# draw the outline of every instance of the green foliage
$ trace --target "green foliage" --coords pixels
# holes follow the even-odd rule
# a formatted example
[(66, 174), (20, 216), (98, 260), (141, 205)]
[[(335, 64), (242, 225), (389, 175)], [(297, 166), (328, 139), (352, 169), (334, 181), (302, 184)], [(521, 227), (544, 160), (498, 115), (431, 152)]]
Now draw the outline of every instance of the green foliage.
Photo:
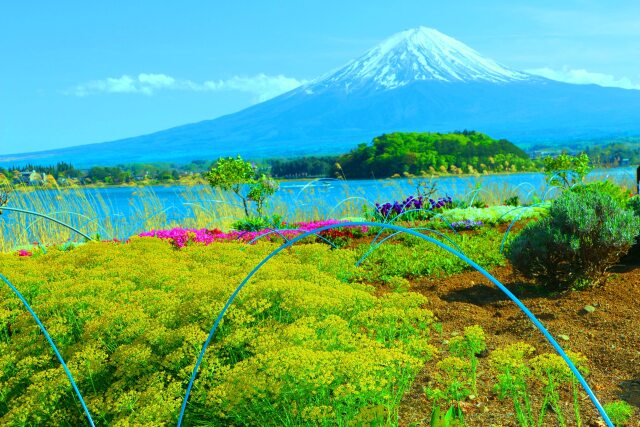
[[(557, 419), (560, 426), (562, 427), (566, 426), (565, 417), (560, 403), (562, 400), (560, 391), (563, 386), (571, 389), (573, 395), (574, 405), (574, 414), (577, 426), (581, 426), (581, 420), (579, 408), (578, 383), (574, 375), (562, 357), (557, 354), (547, 353), (536, 356), (529, 361), (533, 378), (539, 383), (543, 385), (544, 400), (538, 418), (538, 425), (543, 425), (547, 411), (550, 409)], [(582, 375), (588, 375), (589, 371), (587, 365), (587, 360), (585, 356), (579, 353), (567, 351), (567, 354)]]
[[(447, 210), (442, 214), (442, 218), (450, 223), (467, 220), (472, 221), (480, 221), (486, 224), (492, 225), (504, 223), (510, 223), (516, 218), (520, 221), (531, 219), (539, 219), (547, 214), (547, 207), (543, 206), (515, 208), (511, 206), (494, 205), (487, 208), (456, 208)], [(442, 221), (443, 228), (448, 226)]]
[[(371, 252), (361, 265), (362, 269), (360, 273), (365, 279), (373, 281), (381, 280), (385, 282), (392, 277), (396, 276), (408, 278), (420, 277), (430, 275), (437, 276), (447, 276), (472, 269), (469, 265), (457, 257), (431, 243), (412, 236), (400, 237), (402, 244), (397, 244), (388, 241)], [(505, 259), (500, 252), (500, 243), (503, 235), (493, 230), (488, 229), (475, 236), (464, 235), (454, 238), (455, 243), (467, 254), (483, 267), (488, 268), (504, 264)], [(362, 246), (356, 249), (359, 255), (363, 255), (369, 250), (369, 246)], [(447, 241), (443, 243), (450, 245)]]
[[(577, 426), (582, 426), (579, 408), (579, 386), (577, 380), (564, 360), (558, 355), (554, 353), (545, 353), (530, 357), (536, 350), (530, 345), (522, 342), (518, 342), (495, 350), (489, 355), (489, 362), (497, 382), (494, 387), (499, 399), (510, 399), (514, 406), (516, 417), (520, 426), (527, 427), (547, 425), (547, 414), (551, 413), (561, 427), (566, 425), (566, 419), (560, 404), (563, 398), (562, 393), (568, 390), (573, 394), (574, 418)], [(567, 351), (569, 357), (583, 375), (589, 375), (586, 357), (579, 353)], [(539, 413), (536, 421), (531, 396), (531, 389), (533, 385), (542, 387), (542, 402), (539, 408)]]
[(256, 210), (259, 216), (263, 216), (264, 214), (263, 210), (265, 201), (277, 191), (279, 187), (279, 183), (275, 180), (264, 175), (261, 175), (255, 182), (250, 185), (249, 191), (246, 198), (256, 204)]
[[(365, 425), (387, 425), (396, 418), (400, 401), (418, 372), (436, 351), (428, 342), (434, 315), (423, 308), (425, 297), (408, 292), (377, 297), (373, 287), (346, 281), (355, 276), (355, 255), (351, 250), (331, 251), (325, 244), (297, 246), (270, 261), (250, 281), (227, 314), (207, 352), (187, 408), (185, 425), (347, 425), (364, 421)], [(26, 296), (64, 355), (93, 415), (100, 425), (172, 425), (176, 419), (189, 375), (214, 318), (249, 270), (278, 246), (270, 244), (245, 245), (229, 243), (207, 246), (193, 245), (179, 251), (156, 238), (135, 238), (128, 244), (89, 243), (65, 252), (52, 248), (39, 257), (0, 256), (13, 284)], [(0, 288), (0, 425), (85, 425), (84, 417), (65, 375), (34, 322), (7, 287)]]
[(640, 146), (638, 138), (630, 137), (614, 142), (603, 141), (593, 142), (585, 145), (585, 151), (592, 160), (592, 164), (607, 167), (616, 167), (625, 165), (625, 158), (629, 164), (636, 164), (640, 163)]
[(282, 222), (282, 217), (278, 215), (274, 215), (270, 217), (263, 216), (259, 217), (255, 217), (251, 216), (246, 218), (240, 219), (231, 224), (231, 228), (235, 230), (242, 231), (258, 231), (266, 229), (274, 229), (281, 228)]
[(603, 406), (607, 414), (616, 427), (628, 425), (635, 411), (633, 407), (628, 403), (624, 401), (616, 401), (608, 403)]
[(508, 206), (512, 206), (515, 207), (520, 206), (520, 203), (519, 196), (515, 195), (504, 200), (504, 205)]
[(474, 394), (477, 394), (477, 369), (478, 363), (477, 356), (486, 350), (486, 343), (484, 331), (480, 326), (475, 325), (465, 328), (464, 336), (454, 336), (449, 342), (449, 350), (452, 355), (459, 357), (469, 359), (471, 366), (471, 386)]
[(449, 417), (445, 416), (445, 421), (447, 418), (455, 420), (464, 425), (464, 421), (463, 412), (459, 406), (459, 403), (465, 400), (472, 394), (471, 374), (471, 366), (470, 362), (458, 357), (452, 356), (444, 358), (436, 364), (436, 368), (433, 375), (435, 380), (434, 386), (425, 387), (424, 392), (428, 399), (433, 401), (434, 405), (432, 413), (432, 425), (452, 425), (447, 423), (434, 424), (434, 417), (440, 410), (440, 404), (451, 404)]
[(514, 238), (507, 250), (507, 255), (515, 270), (527, 278), (534, 279), (544, 286), (555, 289), (581, 288), (598, 284), (604, 281), (606, 270), (622, 256), (631, 246), (640, 226), (640, 218), (635, 217), (631, 211), (622, 208), (610, 195), (592, 191), (575, 192), (569, 191), (562, 194), (550, 207), (548, 216), (534, 223), (528, 224), (519, 235)]
[(462, 416), (462, 411), (458, 407), (454, 405), (450, 406), (446, 413), (443, 414), (439, 405), (434, 405), (431, 416), (430, 423), (430, 427), (462, 427), (465, 425)]
[(497, 382), (494, 387), (499, 399), (511, 399), (519, 424), (524, 427), (534, 426), (534, 421), (530, 395), (528, 388), (527, 379), (531, 375), (531, 371), (528, 365), (528, 357), (536, 350), (531, 345), (520, 342), (493, 351), (489, 358), (490, 365), (495, 374)]
[(248, 203), (253, 201), (256, 205), (256, 209), (258, 216), (263, 216), (263, 209), (266, 199), (275, 193), (279, 186), (277, 181), (270, 178), (263, 174), (258, 177), (255, 166), (239, 157), (235, 158), (219, 158), (215, 166), (205, 175), (211, 186), (235, 193), (242, 201), (246, 217), (250, 217)]
[(555, 157), (547, 157), (543, 159), (544, 167), (547, 178), (547, 182), (551, 185), (561, 186), (566, 188), (583, 181), (590, 169), (589, 164), (589, 155), (582, 153), (576, 157), (565, 153), (563, 153)]
[(629, 195), (622, 187), (609, 180), (604, 180), (602, 181), (597, 181), (571, 187), (570, 191), (580, 194), (593, 193), (600, 193), (609, 195), (617, 203), (621, 206), (626, 206), (629, 200)]
[(640, 195), (635, 195), (627, 200), (627, 208), (631, 210), (637, 216), (635, 217), (640, 217)]
[(210, 184), (214, 187), (218, 187), (226, 191), (230, 190), (238, 193), (243, 185), (252, 184), (255, 179), (255, 169), (251, 163), (243, 160), (239, 155), (237, 158), (220, 158), (212, 169), (208, 172), (206, 176)]
[(514, 171), (531, 170), (536, 167), (525, 152), (506, 140), (495, 140), (484, 134), (473, 131), (446, 133), (405, 133), (399, 132), (382, 135), (373, 139), (372, 145), (361, 144), (349, 153), (340, 157), (339, 162), (344, 173), (350, 178), (386, 178), (397, 174), (403, 176), (443, 173), (472, 173), (488, 171)]

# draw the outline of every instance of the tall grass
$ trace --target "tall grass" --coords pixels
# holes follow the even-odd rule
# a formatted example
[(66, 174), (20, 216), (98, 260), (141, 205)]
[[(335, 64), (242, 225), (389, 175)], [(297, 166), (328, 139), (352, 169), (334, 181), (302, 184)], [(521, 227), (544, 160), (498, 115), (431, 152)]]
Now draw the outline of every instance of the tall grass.
[[(71, 226), (98, 240), (124, 239), (144, 231), (176, 227), (229, 229), (232, 223), (245, 215), (235, 196), (207, 186), (172, 186), (173, 194), (161, 196), (157, 192), (170, 193), (167, 189), (154, 187), (93, 189), (75, 188), (24, 188), (11, 190), (8, 205), (15, 208), (39, 212)], [(266, 214), (279, 215), (289, 222), (335, 219), (357, 219), (363, 217), (363, 207), (372, 210), (375, 202), (402, 200), (411, 195), (416, 195), (418, 186), (428, 180), (417, 178), (405, 180), (355, 181), (327, 180), (310, 182), (298, 181), (284, 182), (277, 194), (266, 206)], [(516, 184), (509, 176), (446, 177), (432, 179), (437, 190), (433, 197), (451, 196), (469, 204), (475, 202), (479, 205), (498, 205), (517, 195), (521, 204), (529, 204), (556, 197), (559, 193), (558, 189), (546, 185), (541, 174), (524, 174)], [(84, 238), (68, 228), (45, 219), (22, 213), (6, 211), (0, 218), (0, 251), (6, 252), (31, 245), (35, 242), (45, 245), (84, 240)], [(612, 174), (608, 171), (593, 172), (586, 181), (612, 179), (628, 190), (635, 189), (635, 178), (632, 171)]]

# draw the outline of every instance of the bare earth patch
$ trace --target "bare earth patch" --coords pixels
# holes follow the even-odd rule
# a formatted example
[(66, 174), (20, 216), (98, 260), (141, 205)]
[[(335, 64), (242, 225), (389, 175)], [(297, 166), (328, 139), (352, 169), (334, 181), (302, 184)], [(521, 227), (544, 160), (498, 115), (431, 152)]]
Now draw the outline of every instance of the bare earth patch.
[[(616, 266), (606, 284), (601, 287), (585, 291), (564, 293), (551, 296), (515, 278), (508, 267), (496, 269), (491, 273), (511, 289), (540, 320), (565, 349), (581, 352), (588, 357), (591, 372), (586, 378), (602, 404), (616, 400), (625, 400), (636, 408), (635, 419), (631, 425), (640, 427), (640, 300), (640, 266), (631, 259), (628, 264)], [(553, 348), (520, 310), (479, 272), (470, 272), (445, 278), (422, 278), (413, 281), (411, 290), (425, 295), (429, 300), (428, 306), (443, 324), (442, 337), (434, 336), (433, 343), (441, 348), (452, 335), (463, 332), (464, 327), (476, 324), (482, 326), (486, 333), (488, 351), (520, 341), (533, 345), (540, 352), (552, 352)], [(481, 360), (478, 382), (479, 397), (464, 403), (466, 426), (517, 426), (512, 405), (507, 400), (500, 402), (491, 387), (496, 382), (485, 361)], [(429, 425), (431, 407), (424, 397), (423, 387), (428, 384), (435, 361), (428, 363), (415, 382), (411, 391), (405, 395), (400, 411), (400, 426)], [(599, 426), (599, 415), (584, 392), (581, 396), (582, 421), (585, 426)], [(571, 398), (567, 395), (563, 397), (568, 425), (574, 425)], [(534, 408), (539, 408), (540, 393), (534, 390)], [(557, 421), (550, 415), (544, 425), (557, 425)], [(594, 306), (595, 311), (587, 312), (585, 306)]]

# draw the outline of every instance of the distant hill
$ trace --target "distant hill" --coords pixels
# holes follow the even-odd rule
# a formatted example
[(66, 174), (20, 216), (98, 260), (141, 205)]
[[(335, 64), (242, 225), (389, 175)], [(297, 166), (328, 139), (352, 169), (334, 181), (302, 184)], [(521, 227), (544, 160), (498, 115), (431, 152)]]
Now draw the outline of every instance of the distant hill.
[(385, 178), (397, 175), (430, 175), (436, 173), (471, 173), (489, 171), (520, 171), (534, 169), (534, 164), (525, 152), (507, 140), (495, 140), (482, 133), (474, 131), (464, 131), (452, 133), (397, 133), (387, 134), (374, 138), (371, 145), (362, 144), (348, 154), (341, 156), (338, 160), (341, 170), (347, 178)]
[(122, 140), (33, 153), (0, 156), (0, 164), (70, 162), (78, 166), (161, 161), (187, 161), (239, 154), (247, 158), (286, 157), (344, 153), (355, 145), (370, 140), (377, 135), (394, 132), (447, 132), (457, 129), (475, 129), (498, 138), (506, 138), (520, 145), (542, 142), (550, 144), (600, 138), (634, 136), (640, 135), (640, 91), (561, 83), (511, 69), (483, 56), (464, 44), (433, 29), (421, 27), (396, 34), (340, 69), (283, 95), (227, 116)]

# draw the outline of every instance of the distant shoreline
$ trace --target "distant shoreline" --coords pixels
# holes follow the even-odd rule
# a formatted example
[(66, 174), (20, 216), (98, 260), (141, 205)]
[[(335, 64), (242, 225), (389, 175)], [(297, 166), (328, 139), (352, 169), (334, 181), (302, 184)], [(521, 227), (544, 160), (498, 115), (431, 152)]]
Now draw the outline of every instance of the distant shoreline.
[[(478, 178), (492, 176), (507, 176), (517, 174), (544, 174), (544, 170), (535, 170), (531, 171), (507, 171), (471, 174), (467, 173), (463, 174), (442, 173), (429, 176), (405, 176), (381, 178), (358, 179), (358, 178), (348, 179), (343, 179), (331, 177), (280, 178), (274, 178), (283, 183), (310, 182), (316, 180), (333, 180), (350, 182), (369, 181), (391, 181), (403, 179), (425, 180), (456, 177), (463, 178), (476, 177)], [(56, 189), (63, 190), (90, 189), (117, 188), (134, 188), (157, 187), (179, 187), (177, 186), (191, 187), (199, 185), (209, 185), (204, 179), (199, 182), (146, 183), (114, 184), (110, 185), (106, 184), (97, 185), (95, 184), (64, 186), (36, 186), (22, 185), (14, 186), (10, 185), (11, 191), (29, 192), (39, 190), (52, 190)], [(629, 168), (634, 169), (637, 165), (625, 165), (627, 166), (607, 167), (600, 167), (592, 169), (590, 173), (624, 169)]]

